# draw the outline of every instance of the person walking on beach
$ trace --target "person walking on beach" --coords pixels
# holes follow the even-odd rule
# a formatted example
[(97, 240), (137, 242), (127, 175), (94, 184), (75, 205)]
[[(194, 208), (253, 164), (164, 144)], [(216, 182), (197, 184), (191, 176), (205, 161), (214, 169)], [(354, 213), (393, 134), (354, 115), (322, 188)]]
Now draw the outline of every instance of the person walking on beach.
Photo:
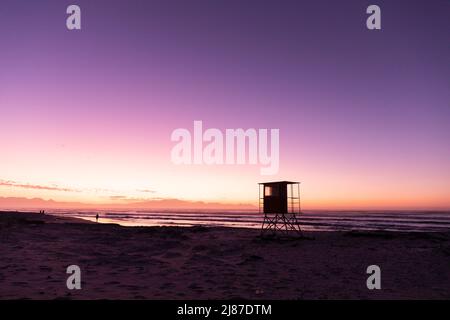
[(96, 221), (98, 224), (99, 215), (97, 212), (96, 217)]

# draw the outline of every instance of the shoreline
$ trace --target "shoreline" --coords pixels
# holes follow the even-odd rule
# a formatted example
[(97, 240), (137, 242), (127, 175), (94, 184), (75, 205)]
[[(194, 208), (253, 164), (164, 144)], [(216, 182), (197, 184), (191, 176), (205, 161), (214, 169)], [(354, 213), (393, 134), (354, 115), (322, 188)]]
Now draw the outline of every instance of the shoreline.
[[(127, 227), (116, 224), (96, 223), (80, 219), (28, 212), (0, 212), (0, 299), (259, 299), (450, 299), (450, 274), (448, 267), (450, 256), (450, 232), (433, 233), (345, 231), (305, 232), (312, 240), (303, 239), (286, 241), (260, 239), (258, 229), (218, 227)], [(66, 286), (66, 267), (74, 264), (80, 266), (82, 275), (82, 290), (69, 290)], [(367, 290), (367, 267), (374, 264), (381, 267), (381, 290)]]
[[(439, 233), (450, 231), (450, 212), (413, 212), (406, 211), (397, 213), (387, 212), (375, 212), (371, 211), (363, 212), (316, 212), (306, 211), (297, 216), (303, 231), (307, 232), (314, 231), (339, 231), (343, 232), (355, 230), (365, 231), (420, 232), (435, 232)], [(141, 212), (127, 211), (123, 212), (107, 211), (59, 211), (49, 210), (47, 214), (65, 218), (69, 217), (81, 219), (96, 223), (95, 214), (100, 214), (99, 223), (118, 224), (124, 226), (174, 226), (187, 227), (194, 226), (239, 228), (260, 230), (264, 215), (260, 213), (208, 211), (188, 212), (169, 211), (161, 212)]]

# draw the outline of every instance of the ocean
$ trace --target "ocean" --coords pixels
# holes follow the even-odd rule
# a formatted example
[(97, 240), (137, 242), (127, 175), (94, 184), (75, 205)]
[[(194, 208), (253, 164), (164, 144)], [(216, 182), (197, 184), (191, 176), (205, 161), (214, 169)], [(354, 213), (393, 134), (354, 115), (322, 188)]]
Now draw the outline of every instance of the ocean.
[[(298, 216), (302, 229), (306, 231), (339, 231), (362, 230), (403, 231), (414, 232), (429, 232), (450, 231), (450, 212), (440, 211), (311, 211), (307, 210)], [(200, 210), (166, 211), (147, 211), (143, 210), (129, 211), (100, 210), (96, 211), (90, 210), (49, 210), (47, 213), (69, 217), (75, 217), (95, 221), (95, 216), (98, 212), (100, 218), (99, 223), (115, 223), (125, 226), (210, 226), (252, 228), (260, 228), (262, 223), (263, 215), (254, 211), (204, 211)]]

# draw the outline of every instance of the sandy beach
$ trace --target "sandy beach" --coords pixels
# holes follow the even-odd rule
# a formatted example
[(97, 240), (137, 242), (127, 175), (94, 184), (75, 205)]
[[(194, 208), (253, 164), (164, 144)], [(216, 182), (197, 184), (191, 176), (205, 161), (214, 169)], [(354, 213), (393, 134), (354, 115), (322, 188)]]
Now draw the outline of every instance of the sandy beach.
[[(289, 240), (268, 240), (259, 238), (259, 230), (231, 228), (179, 227), (125, 227), (113, 224), (104, 224), (35, 213), (10, 213), (2, 212), (0, 218), (0, 299), (450, 299), (450, 233), (328, 232), (307, 232), (309, 239)], [(82, 290), (69, 290), (66, 286), (66, 267), (76, 264), (81, 268)], [(368, 290), (366, 286), (366, 267), (376, 264), (381, 268), (381, 290)]]

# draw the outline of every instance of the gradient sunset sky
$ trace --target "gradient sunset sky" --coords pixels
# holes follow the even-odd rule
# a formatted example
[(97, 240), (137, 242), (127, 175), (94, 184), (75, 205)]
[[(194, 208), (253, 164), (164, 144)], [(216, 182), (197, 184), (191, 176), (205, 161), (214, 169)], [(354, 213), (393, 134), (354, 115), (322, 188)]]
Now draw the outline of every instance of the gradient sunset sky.
[[(263, 1), (249, 0), (119, 1), (107, 0), (39, 1), (7, 0), (0, 3), (0, 117), (0, 197), (36, 198), (95, 203), (117, 203), (156, 199), (176, 199), (213, 202), (257, 204), (257, 182), (281, 180), (302, 181), (303, 208), (329, 208), (450, 209), (450, 1)], [(169, 138), (176, 127), (192, 130), (193, 120), (202, 120), (204, 128), (280, 128), (280, 170), (276, 176), (260, 176), (260, 165), (176, 165), (171, 162), (170, 152), (174, 144)], [(80, 5), (82, 12), (82, 31), (66, 30), (66, 7), (71, 4)], [(371, 4), (380, 5), (382, 12), (382, 30), (370, 31), (366, 28), (366, 7)]]

